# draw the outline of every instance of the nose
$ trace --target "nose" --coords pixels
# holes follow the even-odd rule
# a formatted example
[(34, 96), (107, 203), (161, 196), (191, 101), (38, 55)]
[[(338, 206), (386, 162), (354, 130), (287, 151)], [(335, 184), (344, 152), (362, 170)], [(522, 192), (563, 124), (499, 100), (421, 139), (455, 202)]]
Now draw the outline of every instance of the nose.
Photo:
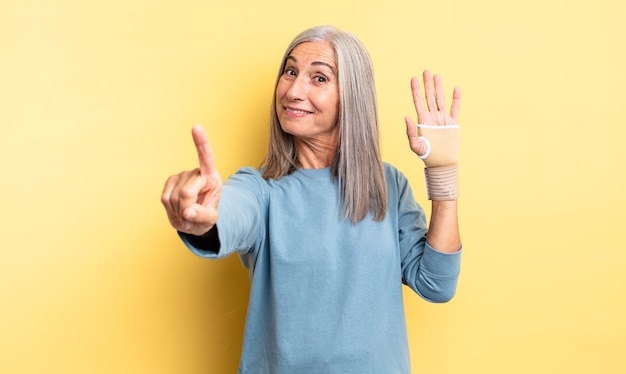
[(287, 99), (294, 101), (300, 101), (305, 100), (307, 93), (307, 86), (304, 77), (299, 75), (292, 81), (290, 86), (287, 92)]

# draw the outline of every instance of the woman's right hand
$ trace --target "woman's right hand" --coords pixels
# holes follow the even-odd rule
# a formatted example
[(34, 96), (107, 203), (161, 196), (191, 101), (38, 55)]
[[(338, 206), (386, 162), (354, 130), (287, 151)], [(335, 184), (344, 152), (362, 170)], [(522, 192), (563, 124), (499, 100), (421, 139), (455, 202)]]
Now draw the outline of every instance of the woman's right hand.
[(198, 155), (200, 167), (190, 171), (185, 171), (169, 177), (165, 184), (161, 197), (161, 201), (165, 208), (171, 225), (177, 230), (185, 233), (199, 236), (208, 232), (216, 224), (218, 217), (217, 209), (222, 187), (222, 180), (216, 168), (214, 157), (206, 132), (199, 124), (192, 128), (192, 134)]

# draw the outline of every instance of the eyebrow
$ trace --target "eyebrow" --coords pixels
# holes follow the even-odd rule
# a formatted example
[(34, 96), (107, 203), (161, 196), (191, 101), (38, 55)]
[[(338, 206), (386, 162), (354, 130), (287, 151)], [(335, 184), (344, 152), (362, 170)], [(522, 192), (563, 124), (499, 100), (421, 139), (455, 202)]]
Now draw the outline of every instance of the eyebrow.
[[(312, 65), (320, 65), (328, 67), (334, 74), (336, 70), (335, 67), (328, 63), (321, 61), (315, 61), (310, 64)], [(291, 55), (287, 57), (287, 60), (291, 60), (295, 62), (297, 62), (297, 60), (295, 56)]]

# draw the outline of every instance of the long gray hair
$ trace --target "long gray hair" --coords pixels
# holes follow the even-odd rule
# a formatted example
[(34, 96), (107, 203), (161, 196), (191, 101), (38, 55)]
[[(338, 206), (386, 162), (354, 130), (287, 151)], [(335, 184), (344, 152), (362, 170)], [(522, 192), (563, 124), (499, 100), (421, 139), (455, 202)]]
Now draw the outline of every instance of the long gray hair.
[(283, 57), (276, 82), (270, 117), (270, 131), (267, 151), (262, 166), (264, 179), (279, 179), (294, 172), (299, 166), (293, 136), (283, 131), (279, 122), (276, 109), (276, 88), (285, 68), (286, 60), (295, 47), (304, 42), (328, 41), (334, 49), (337, 64), (339, 92), (339, 139), (331, 167), (332, 175), (337, 178), (343, 204), (342, 215), (355, 223), (363, 219), (371, 211), (375, 220), (382, 220), (385, 216), (387, 205), (387, 190), (380, 151), (377, 106), (373, 69), (369, 54), (361, 42), (353, 35), (330, 26), (320, 26), (303, 31), (289, 45)]

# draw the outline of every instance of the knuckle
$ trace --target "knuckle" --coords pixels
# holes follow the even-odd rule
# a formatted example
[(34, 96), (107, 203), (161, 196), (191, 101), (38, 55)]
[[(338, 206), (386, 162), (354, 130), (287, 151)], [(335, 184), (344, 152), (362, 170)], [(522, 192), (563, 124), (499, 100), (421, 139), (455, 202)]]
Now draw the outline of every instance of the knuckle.
[(183, 199), (191, 199), (196, 197), (198, 193), (195, 187), (191, 185), (184, 185), (180, 190), (180, 194)]
[(167, 206), (169, 203), (171, 194), (169, 190), (163, 190), (160, 196), (160, 200), (163, 205)]

